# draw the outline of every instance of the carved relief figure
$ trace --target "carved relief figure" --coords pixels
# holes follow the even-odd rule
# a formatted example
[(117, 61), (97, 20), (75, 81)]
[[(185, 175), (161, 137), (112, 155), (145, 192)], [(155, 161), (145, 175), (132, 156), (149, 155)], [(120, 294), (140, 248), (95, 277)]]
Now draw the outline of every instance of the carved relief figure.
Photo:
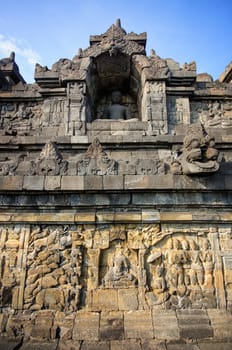
[(27, 275), (24, 296), (24, 308), (33, 310), (48, 309), (46, 308), (64, 311), (75, 311), (79, 306), (80, 298), (80, 294), (82, 287), (80, 280), (82, 272), (82, 251), (80, 247), (73, 247), (71, 237), (69, 233), (56, 228), (48, 227), (42, 229), (38, 227), (32, 231), (29, 245), (33, 250), (28, 254), (27, 261)]
[(215, 307), (215, 292), (213, 275), (214, 267), (212, 253), (208, 239), (204, 239), (199, 246), (193, 238), (189, 239), (185, 238), (181, 240), (175, 236), (169, 238), (164, 246), (162, 244), (157, 247), (152, 248), (153, 253), (149, 255), (147, 261), (150, 265), (150, 281), (148, 286), (148, 290), (145, 294), (149, 305), (157, 305), (163, 303), (169, 308), (176, 309), (193, 307), (191, 308)]
[(105, 275), (102, 281), (103, 287), (107, 288), (120, 287), (125, 287), (134, 286), (136, 283), (136, 279), (134, 275), (130, 270), (130, 267), (128, 259), (126, 257), (123, 252), (124, 248), (120, 245), (116, 245), (115, 252), (113, 256), (113, 265), (109, 267), (108, 271)]

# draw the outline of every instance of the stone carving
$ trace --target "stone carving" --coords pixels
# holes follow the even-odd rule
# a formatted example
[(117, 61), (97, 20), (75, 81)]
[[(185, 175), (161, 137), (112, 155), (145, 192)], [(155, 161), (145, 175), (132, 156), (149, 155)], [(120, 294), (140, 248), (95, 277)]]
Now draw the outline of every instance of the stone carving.
[(147, 81), (144, 87), (144, 92), (142, 102), (142, 108), (144, 111), (144, 120), (148, 121), (148, 133), (152, 135), (163, 134), (167, 133), (167, 112), (166, 103), (165, 84), (162, 82), (156, 82), (158, 81), (153, 82)]
[(22, 274), (21, 263), (22, 265), (22, 253), (23, 247), (22, 242), (23, 242), (22, 238), (24, 234), (24, 228), (17, 225), (11, 225), (9, 226), (4, 226), (0, 227), (1, 242), (0, 251), (0, 307), (4, 310), (18, 309), (19, 303), (19, 293)]
[(109, 266), (109, 269), (105, 275), (102, 281), (102, 284), (104, 288), (127, 288), (131, 286), (135, 286), (135, 285), (137, 281), (135, 276), (131, 271), (129, 261), (124, 254), (123, 250), (124, 250), (122, 246), (118, 244), (115, 248), (115, 250), (112, 261), (112, 266)]
[(103, 149), (101, 145), (99, 139), (95, 138), (92, 143), (89, 147), (87, 151), (84, 155), (81, 160), (78, 161), (77, 166), (77, 174), (80, 175), (116, 175), (117, 173), (117, 162), (111, 159), (109, 159), (106, 153)]
[(104, 111), (103, 118), (108, 118), (113, 120), (122, 119), (126, 119), (126, 120), (130, 118), (129, 110), (128, 107), (122, 105), (122, 95), (120, 91), (116, 91), (112, 92), (112, 104)]
[(16, 175), (15, 174), (20, 162), (23, 160), (24, 156), (22, 155), (19, 156), (12, 159), (10, 159), (7, 157), (0, 161), (0, 176), (12, 175)]
[(151, 305), (157, 305), (165, 302), (166, 307), (175, 309), (184, 308), (192, 308), (215, 307), (216, 305), (214, 282), (214, 265), (212, 252), (209, 248), (209, 242), (207, 238), (204, 239), (200, 247), (193, 238), (180, 241), (177, 237), (172, 238), (168, 238), (166, 245), (161, 251), (153, 249), (148, 257), (147, 261), (150, 265), (150, 290), (146, 294), (147, 301)]
[(80, 134), (84, 134), (85, 132), (86, 110), (86, 86), (83, 82), (79, 83), (71, 82), (73, 83), (68, 83), (67, 96), (68, 94), (68, 110), (67, 133), (74, 136)]
[(57, 147), (55, 143), (50, 141), (43, 148), (40, 154), (38, 159), (32, 163), (32, 167), (31, 171), (34, 176), (34, 174), (41, 175), (62, 175), (66, 174), (67, 168), (67, 161), (63, 160), (62, 156)]
[(32, 126), (32, 121), (34, 117), (34, 114), (31, 107), (28, 107), (24, 104), (19, 104), (17, 107), (12, 105), (12, 107), (8, 106), (6, 110), (4, 105), (3, 105), (1, 114), (2, 118), (1, 127), (5, 130), (5, 134), (10, 135), (27, 135), (30, 130), (31, 130)]
[(198, 174), (211, 173), (216, 172), (219, 168), (219, 153), (215, 147), (215, 142), (214, 138), (208, 135), (202, 124), (194, 124), (188, 127), (187, 133), (184, 139), (183, 152), (180, 156), (173, 161), (171, 165), (173, 173), (177, 174), (181, 174), (181, 173), (189, 175), (194, 174)]
[[(167, 230), (161, 231), (159, 225), (117, 224), (119, 225), (105, 225), (98, 227), (94, 225), (75, 225), (71, 226), (53, 225), (32, 226), (28, 229), (15, 225), (1, 227), (0, 266), (0, 297), (1, 307), (5, 310), (24, 310), (37, 311), (47, 309), (68, 312), (73, 312), (80, 308), (96, 308), (96, 296), (108, 299), (106, 292), (118, 291), (118, 299), (125, 295), (125, 288), (129, 294), (138, 295), (138, 305), (143, 308), (157, 306), (173, 309), (193, 308), (191, 309), (215, 308), (217, 296), (221, 287), (217, 282), (216, 254), (208, 237), (208, 233), (198, 234), (196, 229), (193, 233), (174, 233)], [(227, 263), (227, 282), (229, 274), (228, 261)], [(94, 292), (94, 300), (90, 299)], [(124, 302), (119, 300), (119, 306)]]
[[(141, 36), (145, 37), (145, 33), (139, 35), (132, 33), (127, 34), (121, 27), (120, 21), (117, 21), (116, 25), (113, 24), (105, 33), (97, 37), (92, 41), (93, 45), (87, 49), (82, 51), (82, 57), (86, 57), (90, 56), (95, 57), (103, 53), (104, 52), (108, 51), (111, 56), (116, 55), (122, 53), (129, 55), (136, 54), (144, 54), (144, 46), (136, 42), (136, 39), (139, 39)], [(131, 40), (133, 36), (133, 40)]]
[(46, 227), (42, 229), (36, 226), (31, 233), (31, 237), (29, 243), (31, 250), (27, 257), (27, 274), (24, 295), (24, 308), (32, 310), (51, 309), (69, 311), (75, 311), (79, 307), (80, 299), (80, 295), (82, 287), (80, 280), (82, 272), (82, 248), (79, 246), (74, 247), (70, 232), (55, 228)]

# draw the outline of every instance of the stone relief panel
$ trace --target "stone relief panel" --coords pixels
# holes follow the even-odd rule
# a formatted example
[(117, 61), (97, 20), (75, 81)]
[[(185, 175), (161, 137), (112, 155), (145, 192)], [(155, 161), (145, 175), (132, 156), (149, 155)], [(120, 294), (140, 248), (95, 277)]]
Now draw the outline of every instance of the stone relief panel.
[(30, 103), (25, 103), (19, 102), (21, 103), (4, 103), (0, 105), (0, 133), (4, 135), (9, 135), (13, 136), (20, 135), (31, 135), (35, 129), (39, 129), (42, 113), (42, 108), (41, 104), (32, 102)]
[(8, 226), (1, 226), (0, 229), (1, 240), (0, 251), (0, 275), (1, 279), (0, 284), (0, 300), (1, 308), (9, 310), (12, 309), (22, 309), (22, 286), (24, 278), (25, 273), (23, 269), (26, 250), (27, 240), (29, 233), (29, 228), (18, 225), (10, 225)]
[(83, 251), (83, 247), (76, 245), (72, 238), (71, 232), (68, 229), (68, 227), (41, 227), (33, 227), (30, 235), (26, 265), (27, 272), (25, 281), (24, 298), (24, 309), (34, 310), (49, 309), (53, 309), (63, 311), (76, 311), (79, 306), (82, 286), (81, 281), (82, 273)]
[(185, 234), (184, 238), (179, 235), (173, 235), (162, 243), (160, 242), (155, 250), (151, 249), (151, 251), (147, 258), (147, 262), (150, 266), (148, 283), (150, 291), (146, 295), (149, 305), (157, 305), (162, 303), (166, 303), (166, 308), (178, 309), (185, 308), (216, 308), (216, 301), (214, 281), (214, 268), (215, 264), (210, 243), (207, 238), (200, 238)]
[(80, 135), (85, 134), (86, 111), (87, 110), (86, 89), (86, 84), (83, 82), (78, 83), (76, 82), (70, 82), (67, 86), (67, 97), (68, 103), (67, 101), (66, 119), (67, 117), (66, 126), (67, 134), (75, 136), (76, 135)]
[(2, 310), (26, 310), (30, 312), (47, 309), (68, 312), (72, 312), (84, 307), (92, 311), (100, 309), (113, 310), (146, 309), (152, 307), (157, 307), (163, 309), (194, 309), (217, 308), (231, 310), (231, 288), (232, 282), (231, 273), (232, 247), (230, 243), (231, 239), (231, 228), (217, 228), (201, 230), (197, 228), (175, 229), (166, 227), (162, 230), (159, 224), (106, 224), (102, 225), (33, 225), (29, 226), (17, 225), (2, 225), (0, 229), (1, 233), (0, 260), (0, 300)]
[(64, 98), (54, 97), (52, 98), (48, 98), (44, 100), (43, 109), (43, 113), (41, 121), (41, 127), (55, 126), (59, 126), (63, 121), (64, 120), (65, 102)]
[(167, 127), (167, 116), (166, 99), (165, 82), (146, 82), (144, 88), (142, 100), (141, 105), (142, 103), (142, 109), (143, 121), (147, 121), (149, 126), (148, 127), (148, 131), (152, 135), (166, 134), (168, 132)]
[(223, 128), (227, 128), (232, 126), (232, 105), (231, 101), (227, 101), (211, 100), (200, 102), (191, 102), (191, 122), (201, 122), (205, 127), (210, 128), (216, 128), (220, 127)]
[(190, 124), (190, 109), (189, 98), (169, 96), (167, 98), (167, 107), (168, 123), (169, 133), (170, 133), (174, 134), (176, 126), (181, 124), (188, 125)]

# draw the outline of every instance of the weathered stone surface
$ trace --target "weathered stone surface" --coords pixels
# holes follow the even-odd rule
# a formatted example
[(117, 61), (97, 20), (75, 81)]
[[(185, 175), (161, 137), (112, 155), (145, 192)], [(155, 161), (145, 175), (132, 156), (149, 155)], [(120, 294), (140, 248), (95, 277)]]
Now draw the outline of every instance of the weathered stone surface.
[(167, 339), (165, 340), (174, 339), (179, 339), (180, 337), (180, 332), (178, 324), (178, 322), (175, 311), (171, 310), (160, 310), (156, 308), (154, 308), (152, 312), (153, 323), (154, 331), (154, 335), (156, 339)]
[(137, 310), (139, 305), (138, 300), (138, 291), (133, 289), (119, 289), (118, 292), (118, 300), (119, 310), (126, 311), (133, 310)]
[(101, 313), (100, 322), (100, 339), (103, 340), (117, 340), (124, 339), (124, 329), (123, 314), (118, 312), (111, 312), (107, 313), (103, 312)]
[(23, 177), (21, 176), (10, 176), (6, 177), (0, 176), (0, 189), (3, 190), (22, 190), (23, 184)]
[(93, 291), (92, 298), (92, 309), (98, 311), (102, 310), (103, 311), (117, 311), (118, 309), (118, 294), (116, 288), (115, 290), (111, 289), (110, 292), (108, 290), (104, 290), (98, 289), (100, 290)]
[(44, 188), (44, 176), (24, 176), (23, 183), (23, 189), (28, 190), (43, 190)]
[(99, 313), (88, 312), (86, 313), (80, 312), (76, 314), (74, 325), (72, 338), (75, 340), (98, 341), (99, 337)]
[(14, 54), (0, 60), (0, 214), (0, 347), (7, 349), (63, 349), (67, 350), (100, 349), (115, 350), (119, 349), (160, 350), (182, 349), (203, 350), (220, 347), (226, 349), (232, 340), (232, 292), (231, 193), (232, 156), (231, 145), (232, 139), (231, 66), (217, 83), (207, 74), (197, 76), (195, 62), (180, 64), (171, 59), (161, 59), (153, 50), (148, 58), (145, 51), (146, 34), (126, 33), (119, 20), (103, 34), (90, 37), (90, 47), (81, 51), (72, 59), (60, 59), (49, 69), (36, 64), (34, 84), (26, 84), (19, 72)]
[(131, 338), (136, 338), (149, 339), (154, 337), (153, 330), (152, 322), (152, 318), (150, 312), (148, 311), (139, 310), (137, 311), (133, 311), (125, 312), (124, 315), (125, 337), (126, 339)]
[(52, 191), (60, 189), (61, 185), (61, 177), (59, 176), (46, 176), (45, 179), (45, 190)]
[(84, 188), (84, 178), (80, 176), (62, 176), (61, 181), (61, 189), (64, 190), (83, 190)]
[(110, 350), (110, 346), (109, 342), (103, 341), (95, 342), (87, 341), (88, 340), (84, 341), (81, 347), (81, 349), (86, 350)]
[(177, 315), (179, 326), (180, 332), (180, 336), (184, 338), (193, 338), (198, 339), (205, 338), (209, 338), (213, 337), (213, 328), (211, 327), (209, 318), (205, 310), (179, 310), (177, 311)]

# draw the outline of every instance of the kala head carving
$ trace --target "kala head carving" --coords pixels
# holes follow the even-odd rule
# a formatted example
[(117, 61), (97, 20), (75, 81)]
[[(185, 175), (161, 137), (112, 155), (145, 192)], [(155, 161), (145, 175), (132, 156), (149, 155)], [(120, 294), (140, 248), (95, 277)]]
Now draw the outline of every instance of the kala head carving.
[(219, 168), (219, 163), (218, 159), (219, 153), (215, 146), (215, 142), (214, 138), (208, 135), (202, 124), (192, 124), (189, 128), (183, 142), (183, 152), (179, 158), (175, 159), (172, 163), (172, 169), (173, 173), (177, 174), (181, 174), (181, 173), (189, 175), (192, 174), (200, 174), (216, 172)]

